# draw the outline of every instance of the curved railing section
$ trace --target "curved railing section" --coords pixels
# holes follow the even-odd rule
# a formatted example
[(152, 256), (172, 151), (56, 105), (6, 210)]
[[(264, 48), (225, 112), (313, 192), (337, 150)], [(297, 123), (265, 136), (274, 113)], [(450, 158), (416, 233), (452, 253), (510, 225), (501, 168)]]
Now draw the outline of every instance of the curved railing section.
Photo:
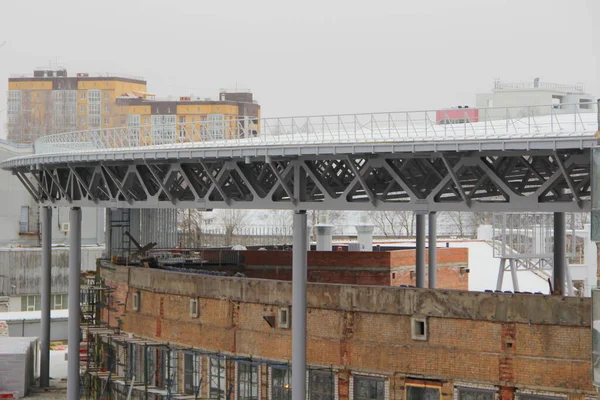
[(579, 103), (557, 105), (498, 108), (469, 108), (381, 113), (333, 115), (254, 119), (249, 117), (239, 118), (206, 119), (199, 117), (197, 121), (183, 123), (179, 122), (141, 126), (135, 125), (119, 128), (95, 129), (49, 135), (35, 141), (35, 152), (44, 154), (140, 148), (151, 146), (168, 147), (210, 147), (347, 143), (459, 140), (479, 140), (493, 138), (506, 139), (581, 136), (597, 132), (596, 103)]

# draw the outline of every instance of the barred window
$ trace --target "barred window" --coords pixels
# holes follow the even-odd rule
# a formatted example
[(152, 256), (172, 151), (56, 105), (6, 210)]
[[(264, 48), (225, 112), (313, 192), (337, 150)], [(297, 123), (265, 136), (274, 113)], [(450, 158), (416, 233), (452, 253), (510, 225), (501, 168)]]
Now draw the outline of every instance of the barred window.
[(553, 396), (545, 395), (541, 395), (530, 393), (519, 393), (518, 395), (518, 399), (521, 400), (564, 400), (565, 398), (566, 397)]
[(335, 387), (334, 380), (334, 375), (333, 371), (327, 371), (311, 370), (309, 373), (309, 386), (308, 390), (309, 394), (309, 400), (330, 400), (334, 398)]
[(202, 358), (200, 355), (191, 353), (185, 353), (184, 358), (184, 393), (199, 396), (200, 394), (201, 363)]
[(245, 362), (238, 362), (237, 393), (238, 400), (258, 400), (258, 365), (256, 364)]
[(291, 385), (292, 373), (291, 368), (287, 367), (272, 367), (272, 400), (291, 400)]
[(415, 386), (407, 385), (407, 400), (440, 400), (440, 389), (435, 387)]
[(380, 377), (355, 375), (353, 378), (354, 390), (353, 389), (354, 400), (385, 400), (385, 379)]
[(226, 362), (224, 358), (218, 357), (209, 357), (210, 367), (209, 371), (210, 375), (210, 388), (209, 397), (212, 399), (225, 399), (226, 391), (226, 370), (225, 366)]
[(457, 394), (459, 400), (494, 400), (495, 396), (495, 390), (489, 390), (476, 388), (460, 387), (456, 387)]

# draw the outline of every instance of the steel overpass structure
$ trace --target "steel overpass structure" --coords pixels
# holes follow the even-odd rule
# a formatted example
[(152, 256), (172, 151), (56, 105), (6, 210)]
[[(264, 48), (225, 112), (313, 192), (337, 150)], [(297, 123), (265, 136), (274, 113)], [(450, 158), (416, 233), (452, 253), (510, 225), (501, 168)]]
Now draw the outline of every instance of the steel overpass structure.
[[(71, 337), (79, 336), (79, 276), (81, 207), (134, 208), (203, 208), (294, 209), (292, 348), (293, 400), (304, 400), (306, 387), (306, 275), (307, 227), (306, 210), (410, 210), (417, 214), (416, 282), (418, 287), (436, 287), (436, 211), (489, 212), (554, 212), (554, 286), (560, 294), (565, 294), (565, 212), (590, 212), (592, 203), (592, 149), (598, 145), (598, 116), (586, 107), (574, 105), (502, 109), (503, 119), (497, 119), (498, 109), (480, 109), (478, 121), (474, 121), (466, 111), (458, 123), (455, 110), (440, 124), (436, 122), (435, 111), (428, 111), (259, 119), (250, 124), (246, 119), (146, 127), (135, 126), (58, 134), (41, 138), (35, 144), (36, 154), (4, 161), (0, 166), (16, 175), (42, 208), (43, 285), (42, 300), (42, 385), (47, 382), (49, 340), (51, 211), (54, 206), (71, 206), (69, 320)], [(69, 361), (69, 399), (77, 399), (79, 392), (79, 366), (76, 357)], [(429, 282), (425, 281), (425, 217), (429, 214)], [(69, 354), (79, 354), (79, 341), (69, 340)]]

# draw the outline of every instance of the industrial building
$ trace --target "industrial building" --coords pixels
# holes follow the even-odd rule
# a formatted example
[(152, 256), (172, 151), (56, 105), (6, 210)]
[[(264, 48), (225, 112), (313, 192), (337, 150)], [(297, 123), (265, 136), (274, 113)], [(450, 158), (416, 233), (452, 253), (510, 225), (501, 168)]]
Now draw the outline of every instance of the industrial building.
[(505, 119), (519, 116), (528, 118), (545, 115), (558, 115), (572, 113), (575, 109), (582, 113), (591, 112), (596, 112), (597, 106), (595, 97), (591, 94), (586, 92), (584, 86), (580, 84), (560, 84), (541, 81), (538, 77), (528, 82), (507, 82), (496, 80), (491, 91), (487, 93), (480, 93), (476, 95), (476, 108), (488, 108), (484, 113), (480, 113), (478, 117), (480, 121), (494, 119)]
[(212, 132), (207, 135), (213, 138), (229, 138), (238, 127), (234, 120), (246, 119), (240, 123), (258, 133), (257, 121), (260, 116), (260, 106), (254, 101), (252, 93), (222, 91), (217, 99), (183, 96), (176, 99), (161, 99), (147, 91), (147, 82), (142, 78), (113, 74), (100, 74), (78, 73), (74, 76), (68, 76), (67, 69), (59, 68), (55, 70), (36, 69), (31, 76), (20, 75), (8, 79), (7, 120), (8, 140), (17, 143), (32, 143), (38, 138), (49, 134), (94, 129), (129, 128), (129, 134), (144, 143), (160, 144), (166, 141), (193, 139), (194, 135), (200, 137), (205, 124), (210, 123)]
[[(582, 399), (596, 396), (590, 377), (590, 299), (554, 297), (530, 294), (481, 293), (440, 289), (432, 290), (384, 286), (341, 285), (333, 283), (309, 283), (307, 291), (307, 398), (342, 399), (499, 399)], [(107, 306), (102, 319), (107, 325), (89, 328), (87, 335), (89, 353), (82, 367), (87, 369), (85, 388), (96, 394), (109, 384), (104, 394), (116, 399), (125, 398), (133, 385), (133, 398), (182, 399), (188, 398), (289, 400), (291, 390), (291, 283), (278, 280), (218, 276), (102, 263), (100, 276), (107, 289)], [(357, 253), (344, 253), (350, 258)]]
[[(156, 142), (128, 128), (109, 138), (101, 135), (87, 148), (71, 153), (85, 135), (58, 135), (35, 155), (4, 161), (1, 166), (16, 175), (41, 206), (42, 250), (42, 325), (49, 322), (53, 210), (55, 206), (69, 207), (69, 338), (78, 337), (83, 326), (83, 341), (69, 340), (68, 399), (76, 400), (82, 392), (94, 398), (289, 400), (316, 399), (380, 400), (421, 399), (538, 400), (598, 398), (592, 379), (592, 299), (568, 295), (567, 214), (592, 210), (597, 120), (578, 104), (561, 112), (538, 116), (533, 106), (515, 116), (505, 107), (506, 120), (439, 124), (421, 111), (413, 112), (282, 118), (271, 126), (257, 120), (262, 134), (241, 136), (206, 144), (202, 136), (165, 137), (169, 146), (152, 147)], [(552, 219), (541, 244), (552, 244), (550, 254), (531, 252), (540, 260), (539, 269), (551, 268), (550, 295), (519, 292), (513, 281), (514, 292), (469, 292), (467, 250), (437, 247), (437, 212), (442, 212), (547, 213)], [(168, 247), (158, 250), (133, 238), (149, 235), (172, 237), (173, 228), (159, 210), (208, 209), (293, 209), (293, 244), (286, 250), (217, 251), (218, 267), (211, 266), (209, 253)], [(416, 230), (414, 249), (375, 253), (359, 239), (359, 251), (335, 252), (326, 236), (317, 238), (317, 255), (308, 250), (307, 210), (414, 211)], [(99, 294), (90, 314), (79, 313), (82, 207), (111, 209), (107, 216), (107, 257), (99, 262), (94, 290)], [(537, 238), (516, 228), (496, 251), (512, 265), (511, 275), (532, 264), (512, 262), (513, 251), (520, 242), (537, 243)], [(41, 386), (47, 385), (49, 332), (42, 328)], [(124, 136), (133, 133), (137, 149)], [(498, 278), (507, 272), (500, 263)]]

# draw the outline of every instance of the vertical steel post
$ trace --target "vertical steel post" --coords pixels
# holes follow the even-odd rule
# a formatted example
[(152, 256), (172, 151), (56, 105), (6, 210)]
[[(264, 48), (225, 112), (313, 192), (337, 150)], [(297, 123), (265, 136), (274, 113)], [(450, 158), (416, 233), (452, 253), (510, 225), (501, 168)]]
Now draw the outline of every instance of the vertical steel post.
[(80, 275), (81, 253), (81, 209), (78, 207), (72, 207), (70, 212), (69, 253), (69, 279), (68, 304), (69, 308), (68, 329), (68, 365), (67, 396), (68, 400), (76, 400), (80, 399), (80, 306)]
[(434, 212), (430, 212), (428, 218), (428, 226), (429, 224), (428, 237), (429, 256), (428, 265), (429, 269), (428, 284), (429, 288), (437, 288), (437, 214)]
[(510, 263), (511, 275), (513, 286), (513, 291), (517, 292), (520, 291), (518, 280), (517, 267), (516, 263), (514, 259), (510, 259), (509, 262)]
[(306, 300), (307, 278), (307, 218), (306, 211), (302, 210), (295, 212), (293, 219), (293, 254), (292, 299), (292, 400), (306, 400)]
[(503, 280), (505, 269), (506, 258), (501, 258), (500, 260), (498, 277), (497, 280), (496, 290), (500, 291), (501, 289), (502, 291)]
[(49, 387), (50, 365), (50, 340), (51, 318), (51, 254), (52, 232), (52, 207), (43, 206), (40, 211), (42, 256), (41, 263), (41, 329), (40, 333), (41, 343), (40, 366), (40, 379), (39, 384), (41, 388)]
[(425, 287), (425, 219), (425, 215), (422, 213), (417, 213), (416, 216), (416, 287), (423, 288)]
[(565, 241), (566, 233), (565, 212), (554, 212), (554, 258), (553, 281), (554, 290), (561, 295), (565, 295), (566, 293), (565, 287), (566, 277), (566, 239)]

